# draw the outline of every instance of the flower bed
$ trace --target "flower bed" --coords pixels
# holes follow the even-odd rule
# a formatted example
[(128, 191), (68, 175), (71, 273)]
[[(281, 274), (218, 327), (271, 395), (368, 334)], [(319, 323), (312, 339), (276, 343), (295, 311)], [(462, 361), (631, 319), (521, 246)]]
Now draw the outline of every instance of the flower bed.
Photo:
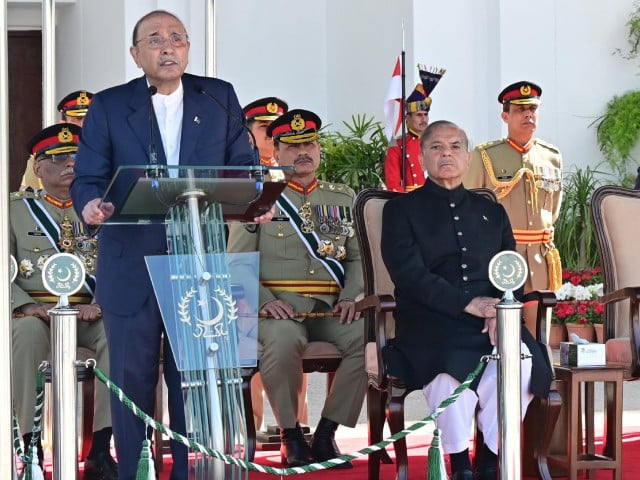
[(553, 310), (552, 323), (559, 324), (573, 323), (580, 324), (601, 324), (604, 320), (604, 306), (596, 300), (603, 292), (603, 287), (600, 266), (596, 268), (582, 271), (563, 271), (563, 285), (555, 293), (559, 303)]

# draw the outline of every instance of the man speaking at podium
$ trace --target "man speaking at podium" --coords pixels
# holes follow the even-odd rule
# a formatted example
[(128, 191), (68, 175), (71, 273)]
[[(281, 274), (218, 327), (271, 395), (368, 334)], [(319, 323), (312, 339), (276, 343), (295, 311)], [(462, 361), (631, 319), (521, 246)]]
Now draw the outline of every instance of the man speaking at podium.
[[(243, 114), (232, 85), (221, 80), (186, 74), (190, 42), (184, 25), (176, 15), (158, 9), (143, 16), (134, 27), (130, 52), (137, 66), (143, 70), (144, 75), (125, 84), (95, 94), (83, 128), (71, 192), (77, 212), (89, 226), (100, 224), (108, 219), (120, 205), (129, 186), (128, 182), (118, 182), (109, 190), (114, 193), (109, 202), (101, 202), (108, 184), (120, 166), (145, 164), (203, 166), (252, 164), (252, 153), (243, 124)], [(167, 254), (165, 227), (161, 225), (128, 226), (106, 225), (100, 230), (97, 287), (96, 297), (102, 306), (111, 359), (111, 378), (144, 412), (153, 413), (160, 358), (160, 341), (163, 325), (144, 259), (146, 255)], [(122, 403), (112, 396), (113, 426), (121, 480), (134, 480), (146, 427)], [(164, 347), (164, 372), (169, 398), (168, 402), (171, 428), (185, 434), (185, 416), (180, 380), (169, 344), (165, 336)], [(187, 447), (172, 441), (173, 468), (171, 480), (187, 480)], [(256, 220), (263, 222), (269, 221), (273, 214), (269, 212)]]

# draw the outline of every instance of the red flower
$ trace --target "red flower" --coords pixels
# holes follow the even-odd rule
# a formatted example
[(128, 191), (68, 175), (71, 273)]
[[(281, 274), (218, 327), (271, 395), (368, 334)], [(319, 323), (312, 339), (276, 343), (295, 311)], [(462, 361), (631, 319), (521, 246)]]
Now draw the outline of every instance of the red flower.
[(594, 314), (600, 315), (604, 314), (605, 310), (605, 308), (603, 304), (599, 302), (595, 301), (593, 303), (593, 308)]
[(579, 286), (582, 280), (582, 279), (581, 275), (577, 274), (575, 274), (570, 277), (570, 282), (575, 286)]
[(562, 279), (563, 283), (569, 280), (569, 279), (573, 274), (574, 273), (568, 270), (563, 270), (562, 273)]
[(580, 315), (586, 315), (588, 311), (589, 307), (587, 302), (580, 302), (579, 306), (578, 304), (577, 313)]
[(579, 324), (587, 324), (588, 322), (587, 318), (583, 317), (580, 317), (577, 322)]

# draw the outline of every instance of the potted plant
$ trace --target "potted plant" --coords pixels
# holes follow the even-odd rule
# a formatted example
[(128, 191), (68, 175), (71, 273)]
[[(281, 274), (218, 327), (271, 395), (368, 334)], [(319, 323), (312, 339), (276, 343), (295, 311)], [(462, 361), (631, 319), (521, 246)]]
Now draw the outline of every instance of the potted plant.
[(317, 175), (322, 180), (347, 184), (357, 192), (366, 188), (384, 188), (383, 180), (384, 162), (387, 146), (387, 142), (382, 125), (365, 115), (356, 115), (351, 118), (351, 123), (343, 122), (348, 132), (323, 131), (320, 141), (322, 147), (323, 161), (319, 167)]
[(582, 338), (593, 341), (594, 337), (594, 325), (604, 323), (604, 306), (596, 300), (603, 291), (602, 277), (600, 267), (581, 271), (563, 270), (563, 286), (555, 292), (559, 303), (554, 307), (552, 317), (556, 317), (556, 323), (563, 322), (568, 334), (575, 333)]
[(590, 214), (590, 204), (591, 196), (597, 187), (603, 184), (607, 174), (588, 166), (584, 168), (577, 167), (566, 172), (563, 179), (563, 197), (559, 215), (554, 226), (554, 242), (559, 252), (563, 268), (571, 270), (585, 270), (601, 264)]

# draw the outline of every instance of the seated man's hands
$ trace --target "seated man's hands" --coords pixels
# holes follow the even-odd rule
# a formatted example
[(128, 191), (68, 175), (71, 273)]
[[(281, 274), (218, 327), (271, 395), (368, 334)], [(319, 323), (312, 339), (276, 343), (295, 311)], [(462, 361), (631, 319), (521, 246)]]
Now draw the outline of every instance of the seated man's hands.
[[(50, 317), (48, 311), (56, 307), (56, 304), (52, 303), (30, 303), (22, 306), (20, 311), (23, 315), (40, 318), (48, 323), (50, 321)], [(102, 318), (102, 311), (100, 305), (93, 303), (95, 304), (77, 304), (73, 306), (78, 309), (78, 320), (90, 322), (93, 322)]]
[(265, 304), (260, 311), (259, 314), (264, 315), (277, 319), (286, 319), (293, 318), (295, 313), (293, 307), (289, 304), (281, 300), (274, 300)]
[(337, 303), (332, 312), (340, 315), (340, 323), (344, 324), (345, 323), (349, 324), (356, 320), (360, 317), (360, 312), (355, 310), (355, 302), (351, 300), (344, 300)]
[(491, 344), (496, 345), (497, 338), (496, 333), (497, 324), (496, 321), (496, 310), (495, 305), (500, 302), (500, 298), (486, 297), (474, 297), (464, 310), (465, 312), (478, 317), (486, 319), (481, 333), (488, 333)]
[(93, 322), (98, 320), (102, 318), (102, 311), (100, 305), (94, 303), (92, 304), (78, 304), (74, 306), (79, 310), (78, 320), (89, 322)]
[(30, 316), (40, 318), (48, 323), (51, 320), (47, 312), (52, 309), (57, 305), (53, 303), (30, 303), (24, 305), (20, 308), (20, 312), (25, 316)]

